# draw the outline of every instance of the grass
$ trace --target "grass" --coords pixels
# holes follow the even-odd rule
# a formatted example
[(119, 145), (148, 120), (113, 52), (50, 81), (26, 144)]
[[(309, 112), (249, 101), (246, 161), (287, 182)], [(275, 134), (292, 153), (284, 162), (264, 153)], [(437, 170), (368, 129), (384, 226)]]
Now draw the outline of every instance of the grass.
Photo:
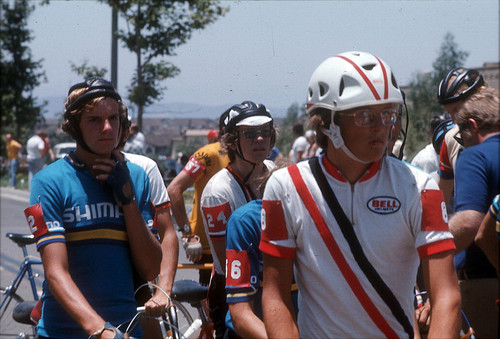
[[(17, 177), (16, 189), (26, 190), (27, 192), (28, 188), (28, 178), (27, 174), (23, 173), (19, 173), (18, 172)], [(3, 173), (0, 178), (0, 186), (3, 187), (7, 187), (9, 186), (9, 182), (8, 173)]]

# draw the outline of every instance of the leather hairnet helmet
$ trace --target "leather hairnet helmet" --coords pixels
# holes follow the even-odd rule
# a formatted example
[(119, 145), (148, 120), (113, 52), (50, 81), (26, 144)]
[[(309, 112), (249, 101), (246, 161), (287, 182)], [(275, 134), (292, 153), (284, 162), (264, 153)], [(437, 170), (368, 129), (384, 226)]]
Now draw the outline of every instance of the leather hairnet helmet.
[(445, 136), (448, 131), (452, 129), (456, 125), (451, 121), (453, 120), (448, 118), (440, 123), (434, 130), (432, 138), (432, 142), (434, 149), (437, 154), (439, 154)]
[(450, 71), (447, 74), (441, 81), (438, 88), (437, 95), (438, 101), (440, 105), (444, 105), (451, 104), (464, 99), (477, 91), (477, 89), (485, 84), (482, 75), (477, 70), (464, 68), (455, 68)]

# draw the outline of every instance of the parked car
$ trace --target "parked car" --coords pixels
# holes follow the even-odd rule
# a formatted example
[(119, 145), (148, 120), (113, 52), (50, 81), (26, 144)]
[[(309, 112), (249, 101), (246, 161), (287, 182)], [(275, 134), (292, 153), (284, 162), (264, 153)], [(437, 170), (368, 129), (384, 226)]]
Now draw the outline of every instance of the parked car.
[(67, 142), (63, 143), (60, 143), (55, 145), (53, 148), (55, 158), (58, 159), (62, 158), (70, 152), (75, 150), (76, 148), (76, 143), (74, 142)]

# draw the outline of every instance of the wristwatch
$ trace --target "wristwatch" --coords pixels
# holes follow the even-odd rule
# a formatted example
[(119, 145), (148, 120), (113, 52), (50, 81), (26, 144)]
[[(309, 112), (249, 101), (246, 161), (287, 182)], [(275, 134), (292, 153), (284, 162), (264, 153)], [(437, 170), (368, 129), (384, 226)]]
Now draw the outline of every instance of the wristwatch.
[(190, 234), (191, 232), (191, 228), (189, 224), (185, 224), (181, 227), (180, 227), (179, 231), (180, 231), (184, 234)]
[(115, 328), (111, 323), (107, 322), (106, 322), (103, 327), (98, 330), (88, 337), (90, 339), (97, 339), (101, 338), (102, 333), (106, 330), (109, 329), (109, 330), (113, 330), (115, 333), (116, 335)]

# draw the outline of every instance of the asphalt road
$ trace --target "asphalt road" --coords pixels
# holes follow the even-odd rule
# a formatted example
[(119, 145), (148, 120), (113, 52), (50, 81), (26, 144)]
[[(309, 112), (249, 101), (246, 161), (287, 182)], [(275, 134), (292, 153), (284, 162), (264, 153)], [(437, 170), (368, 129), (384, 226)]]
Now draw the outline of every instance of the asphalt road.
[[(0, 189), (0, 286), (7, 286), (11, 283), (18, 271), (23, 259), (21, 248), (6, 237), (6, 233), (29, 233), (30, 231), (23, 212), (29, 203), (29, 192), (2, 187)], [(179, 269), (176, 275), (176, 280), (187, 279), (198, 280), (198, 274), (196, 270), (190, 269)], [(27, 279), (21, 285), (17, 293), (27, 300), (32, 300), (33, 298)], [(35, 272), (41, 276), (37, 280), (37, 285), (41, 294), (41, 288), (43, 277), (43, 269), (40, 267), (35, 269)], [(188, 263), (182, 245), (179, 244), (179, 263)], [(17, 323), (14, 328), (17, 333), (30, 330), (29, 326), (25, 326)], [(29, 255), (38, 256), (35, 245), (30, 245), (28, 249)], [(194, 318), (197, 311), (188, 307)], [(0, 334), (0, 339), (10, 337)], [(0, 333), (4, 333), (4, 329), (0, 328)], [(8, 313), (5, 317), (11, 317)]]

